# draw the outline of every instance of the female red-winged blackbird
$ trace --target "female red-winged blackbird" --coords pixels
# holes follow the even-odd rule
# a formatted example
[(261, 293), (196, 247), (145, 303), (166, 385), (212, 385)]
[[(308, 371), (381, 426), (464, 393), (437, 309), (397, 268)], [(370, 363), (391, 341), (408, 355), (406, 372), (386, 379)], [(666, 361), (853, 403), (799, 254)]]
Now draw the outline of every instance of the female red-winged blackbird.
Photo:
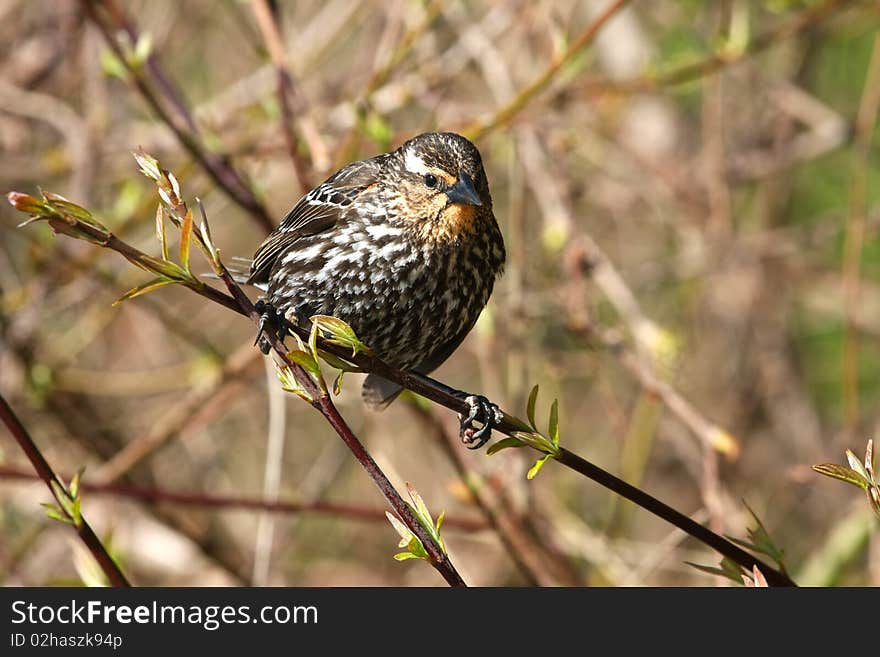
[[(259, 248), (252, 261), (248, 282), (267, 292), (258, 305), (266, 322), (296, 322), (308, 328), (308, 317), (316, 313), (337, 317), (350, 324), (361, 340), (390, 365), (427, 374), (448, 358), (470, 331), (491, 294), (505, 261), (504, 241), (492, 211), (492, 202), (479, 151), (468, 139), (453, 133), (425, 133), (413, 138), (394, 151), (347, 165), (303, 197)], [(462, 393), (472, 411), (462, 422), (462, 438), (474, 448), (484, 444), (501, 413), (483, 397)], [(369, 405), (383, 407), (401, 392), (399, 385), (372, 374), (364, 381), (363, 398)], [(484, 425), (473, 432), (474, 419)]]

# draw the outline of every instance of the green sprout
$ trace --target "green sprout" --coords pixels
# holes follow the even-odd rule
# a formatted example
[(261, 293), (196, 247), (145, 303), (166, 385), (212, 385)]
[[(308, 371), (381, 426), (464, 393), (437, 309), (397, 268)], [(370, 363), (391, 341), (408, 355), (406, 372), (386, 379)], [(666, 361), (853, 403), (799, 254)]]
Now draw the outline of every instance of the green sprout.
[[(406, 485), (409, 496), (412, 502), (407, 504), (419, 522), (429, 535), (440, 548), (442, 552), (446, 555), (446, 546), (441, 534), (441, 528), (445, 515), (445, 511), (440, 513), (435, 523), (423, 499), (412, 485), (408, 483)], [(386, 516), (401, 538), (398, 547), (408, 549), (394, 555), (394, 559), (401, 561), (412, 559), (420, 559), (431, 562), (431, 557), (418, 537), (414, 535), (398, 517), (391, 513), (386, 511)]]

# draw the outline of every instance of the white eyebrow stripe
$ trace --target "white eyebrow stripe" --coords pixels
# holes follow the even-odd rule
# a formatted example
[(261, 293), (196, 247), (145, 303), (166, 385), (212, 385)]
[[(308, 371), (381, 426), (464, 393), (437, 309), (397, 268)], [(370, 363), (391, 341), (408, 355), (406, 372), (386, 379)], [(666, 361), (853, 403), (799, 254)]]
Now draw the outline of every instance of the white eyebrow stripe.
[(413, 173), (420, 174), (424, 174), (429, 173), (428, 168), (424, 160), (420, 157), (412, 150), (408, 150), (405, 155), (404, 161), (404, 165), (407, 170)]

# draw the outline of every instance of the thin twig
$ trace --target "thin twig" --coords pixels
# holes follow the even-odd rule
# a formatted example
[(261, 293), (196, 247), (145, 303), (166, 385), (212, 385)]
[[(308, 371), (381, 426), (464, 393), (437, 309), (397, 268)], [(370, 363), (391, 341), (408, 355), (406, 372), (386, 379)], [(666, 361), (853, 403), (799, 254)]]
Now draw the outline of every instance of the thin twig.
[[(60, 490), (63, 494), (67, 494), (67, 489), (57, 477), (26, 429), (2, 395), (0, 395), (0, 418), (30, 461), (39, 478), (43, 480), (62, 510), (66, 507), (57, 496), (56, 490)], [(80, 515), (78, 519), (70, 518), (72, 526), (112, 585), (116, 587), (126, 587), (130, 586), (126, 577), (105, 548), (84, 517)]]
[(828, 0), (823, 3), (806, 9), (799, 13), (792, 19), (773, 29), (754, 38), (746, 47), (739, 51), (724, 50), (714, 53), (699, 61), (683, 65), (668, 71), (654, 74), (643, 75), (624, 80), (615, 80), (602, 77), (588, 78), (574, 85), (579, 90), (628, 94), (652, 91), (684, 84), (713, 74), (725, 68), (736, 64), (786, 40), (808, 31), (814, 29), (839, 8), (851, 3), (851, 0)]
[[(119, 60), (127, 69), (130, 81), (162, 122), (167, 125), (181, 144), (200, 164), (216, 184), (237, 204), (248, 212), (258, 225), (268, 232), (274, 229), (274, 223), (263, 205), (256, 197), (249, 186), (232, 166), (226, 157), (206, 148), (189, 120), (177, 117), (189, 117), (189, 112), (173, 113), (166, 108), (165, 103), (150, 83), (143, 70), (133, 65), (115, 36), (113, 26), (108, 25), (97, 7), (99, 0), (81, 0), (81, 4), (89, 18), (100, 30), (106, 42)], [(120, 12), (110, 12), (111, 20), (122, 14)], [(178, 97), (175, 107), (179, 107), (182, 102)], [(134, 25), (129, 21), (127, 25)]]
[[(173, 491), (158, 488), (116, 483), (101, 483), (85, 480), (80, 483), (80, 489), (87, 492), (117, 496), (152, 504), (167, 504), (234, 511), (261, 511), (278, 514), (292, 514), (311, 513), (373, 522), (388, 523), (384, 509), (321, 500), (302, 502), (272, 500), (226, 495)], [(484, 531), (490, 527), (485, 521), (463, 517), (446, 516), (443, 527), (464, 531)], [(0, 479), (30, 481), (40, 478), (35, 474), (21, 469), (0, 465)]]
[[(267, 0), (252, 0), (252, 8), (277, 75), (277, 95), (280, 107), (280, 121), (283, 136), (302, 194), (314, 187), (310, 167), (299, 152), (297, 136), (294, 131), (295, 116), (292, 101), (297, 98), (301, 115), (305, 114), (307, 107), (304, 99), (296, 96), (297, 92), (292, 75), (290, 71), (279, 25)], [(317, 133), (306, 113), (300, 120), (301, 130)]]
[(547, 86), (561, 69), (568, 64), (585, 48), (590, 45), (603, 26), (620, 10), (627, 4), (629, 0), (613, 0), (572, 42), (562, 54), (556, 57), (540, 75), (528, 85), (513, 99), (498, 110), (490, 117), (465, 128), (461, 133), (474, 141), (478, 140), (489, 132), (507, 123), (517, 114)]

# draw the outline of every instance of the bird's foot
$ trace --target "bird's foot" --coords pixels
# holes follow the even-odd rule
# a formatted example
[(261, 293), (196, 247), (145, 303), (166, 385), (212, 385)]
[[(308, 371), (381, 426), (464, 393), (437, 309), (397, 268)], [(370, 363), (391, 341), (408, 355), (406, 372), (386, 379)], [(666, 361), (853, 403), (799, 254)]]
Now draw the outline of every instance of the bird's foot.
[[(470, 395), (466, 393), (460, 394), (469, 407), (467, 416), (459, 414), (460, 428), (460, 437), (469, 449), (479, 449), (490, 439), (492, 428), (500, 425), (503, 419), (503, 414), (497, 405), (489, 401), (486, 397), (479, 395)], [(480, 423), (480, 427), (474, 427), (474, 422)]]
[(271, 349), (271, 345), (265, 334), (271, 333), (283, 341), (289, 331), (289, 323), (284, 313), (276, 309), (270, 302), (261, 299), (256, 302), (254, 308), (260, 315), (260, 321), (257, 335), (254, 344), (259, 346), (260, 350), (267, 355)]

